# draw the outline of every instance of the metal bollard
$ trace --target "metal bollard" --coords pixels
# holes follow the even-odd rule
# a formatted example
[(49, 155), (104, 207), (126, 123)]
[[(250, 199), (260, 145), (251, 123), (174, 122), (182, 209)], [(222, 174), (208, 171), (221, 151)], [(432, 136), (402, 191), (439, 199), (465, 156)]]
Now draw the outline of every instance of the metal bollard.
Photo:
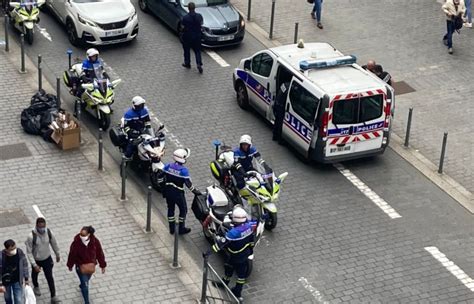
[(40, 53), (38, 56), (38, 90), (41, 90), (42, 88), (42, 69), (41, 65), (42, 61), (42, 56)]
[(272, 0), (271, 16), (270, 27), (269, 39), (273, 39), (273, 34), (274, 20), (275, 6), (276, 0)]
[(204, 253), (203, 258), (204, 256), (203, 274), (202, 287), (200, 303), (202, 304), (206, 304), (207, 302), (206, 297), (207, 299), (207, 293), (208, 275), (208, 255)]
[(174, 242), (174, 248), (173, 261), (171, 267), (174, 268), (179, 268), (181, 267), (178, 262), (178, 249), (179, 227), (179, 223), (177, 222), (174, 224), (176, 225), (175, 230), (174, 237), (175, 235)]
[(74, 108), (74, 112), (76, 117), (80, 122), (81, 118), (81, 100), (79, 99), (78, 98), (75, 102)]
[(72, 49), (68, 49), (67, 51), (68, 59), (68, 64), (70, 70), (72, 67), (72, 56), (73, 52)]
[(9, 52), (9, 34), (8, 27), (9, 19), (7, 14), (5, 14), (4, 18), (5, 22), (4, 26), (5, 34), (5, 51), (8, 52)]
[(98, 141), (98, 170), (103, 171), (103, 140), (102, 136), (103, 132), (102, 128), (99, 128)]
[(148, 186), (147, 201), (147, 213), (146, 224), (146, 228), (145, 230), (147, 233), (151, 232), (151, 215), (152, 197), (152, 187), (150, 186)]
[(409, 108), (408, 119), (407, 124), (405, 140), (404, 145), (406, 147), (410, 146), (409, 145), (409, 141), (411, 126), (412, 118), (413, 108)]
[(445, 159), (446, 146), (447, 142), (448, 132), (445, 132), (443, 138), (441, 154), (440, 159), (438, 173), (441, 174), (443, 173), (444, 157)]
[(298, 39), (298, 31), (299, 23), (297, 22), (295, 23), (294, 38), (294, 44), (296, 44)]
[(215, 146), (215, 158), (217, 161), (219, 154), (219, 147), (221, 144), (221, 142), (220, 141), (216, 139), (216, 140), (213, 141), (213, 145)]
[(60, 91), (60, 84), (61, 82), (59, 77), (57, 77), (56, 80), (56, 93), (58, 105), (59, 108), (61, 108), (61, 104)]
[(126, 161), (124, 156), (122, 156), (121, 167), (121, 176), (122, 180), (121, 195), (120, 200), (125, 201), (126, 199)]
[(248, 0), (248, 7), (247, 20), (250, 21), (251, 17), (251, 4), (252, 0)]
[(20, 44), (21, 48), (21, 66), (20, 73), (26, 73), (25, 66), (25, 44), (24, 35), (22, 32), (21, 34)]

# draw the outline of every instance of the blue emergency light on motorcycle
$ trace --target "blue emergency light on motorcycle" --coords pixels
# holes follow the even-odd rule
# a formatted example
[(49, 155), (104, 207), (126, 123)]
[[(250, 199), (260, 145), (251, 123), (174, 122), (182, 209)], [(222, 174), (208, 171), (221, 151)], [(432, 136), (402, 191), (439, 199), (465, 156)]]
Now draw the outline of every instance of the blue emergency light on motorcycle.
[(349, 56), (345, 56), (332, 59), (310, 60), (304, 60), (300, 62), (300, 68), (303, 72), (304, 71), (311, 69), (323, 68), (344, 65), (348, 65), (356, 63), (357, 58), (353, 55), (347, 55)]

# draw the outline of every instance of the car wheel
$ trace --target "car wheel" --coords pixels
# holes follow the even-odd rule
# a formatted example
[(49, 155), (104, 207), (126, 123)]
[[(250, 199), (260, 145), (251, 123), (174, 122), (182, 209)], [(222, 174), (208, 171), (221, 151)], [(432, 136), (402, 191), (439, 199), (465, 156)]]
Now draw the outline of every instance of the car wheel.
[(148, 4), (147, 6), (146, 0), (139, 0), (139, 6), (142, 11), (146, 13), (150, 12), (149, 11)]
[(249, 103), (247, 90), (244, 84), (240, 81), (239, 81), (236, 86), (237, 101), (239, 106), (243, 109), (246, 110), (249, 108)]
[(73, 46), (79, 46), (80, 44), (78, 36), (77, 38), (77, 33), (73, 22), (69, 20), (68, 20), (66, 25), (67, 31), (68, 39)]

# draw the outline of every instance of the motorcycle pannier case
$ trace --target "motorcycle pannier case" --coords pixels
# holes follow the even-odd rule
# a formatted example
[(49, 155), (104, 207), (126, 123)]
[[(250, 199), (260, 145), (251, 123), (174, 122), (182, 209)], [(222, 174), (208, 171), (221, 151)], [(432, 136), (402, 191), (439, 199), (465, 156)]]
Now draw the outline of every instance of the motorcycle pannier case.
[(115, 145), (113, 146), (121, 147), (125, 145), (127, 141), (126, 135), (122, 128), (121, 128), (118, 126), (113, 126), (109, 131), (109, 136), (111, 140), (111, 142)]
[(196, 195), (193, 200), (191, 208), (196, 218), (201, 222), (202, 222), (206, 219), (209, 214), (209, 210), (207, 206), (206, 197), (206, 195)]
[(210, 163), (210, 168), (213, 175), (217, 180), (222, 181), (223, 181), (224, 177), (227, 173), (228, 172), (226, 167), (224, 163), (222, 161), (218, 160), (215, 160)]
[(65, 83), (67, 87), (72, 88), (75, 83), (76, 85), (80, 82), (79, 81), (78, 77), (75, 76), (75, 73), (69, 70), (68, 70), (64, 72), (63, 77), (64, 83)]

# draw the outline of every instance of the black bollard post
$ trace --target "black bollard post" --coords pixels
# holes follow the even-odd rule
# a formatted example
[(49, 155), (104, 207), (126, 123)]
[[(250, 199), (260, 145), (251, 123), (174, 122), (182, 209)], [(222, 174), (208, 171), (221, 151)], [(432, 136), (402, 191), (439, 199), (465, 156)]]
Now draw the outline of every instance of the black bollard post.
[(99, 128), (98, 141), (98, 170), (103, 171), (103, 140), (102, 136), (103, 132), (102, 128)]
[(207, 299), (207, 293), (208, 275), (208, 256), (207, 254), (203, 254), (204, 259), (203, 272), (202, 288), (201, 295), (200, 303), (202, 304), (206, 304), (207, 302), (206, 297)]
[(38, 90), (41, 90), (42, 88), (42, 69), (41, 65), (42, 61), (42, 56), (40, 53), (38, 56)]
[(174, 252), (173, 257), (172, 268), (180, 268), (180, 266), (178, 262), (178, 245), (179, 227), (179, 222), (176, 222), (175, 225), (176, 225), (175, 229), (174, 238)]
[(56, 92), (58, 107), (61, 108), (61, 104), (60, 89), (60, 84), (61, 82), (59, 77), (57, 77), (56, 80)]
[(444, 160), (445, 156), (447, 141), (448, 134), (449, 133), (445, 132), (443, 138), (441, 154), (440, 159), (438, 173), (441, 174), (443, 173)]
[(74, 113), (76, 117), (80, 122), (81, 119), (81, 101), (80, 99), (76, 99), (74, 107)]
[(6, 13), (4, 17), (5, 23), (4, 22), (5, 38), (5, 51), (8, 52), (9, 52), (9, 39), (8, 22), (8, 16)]
[(247, 20), (250, 21), (251, 17), (251, 6), (252, 0), (248, 0), (248, 9)]
[(26, 73), (25, 66), (25, 44), (24, 35), (25, 34), (21, 33), (20, 43), (21, 49), (21, 66), (20, 73)]
[(217, 161), (219, 154), (219, 147), (221, 144), (221, 142), (220, 141), (216, 139), (216, 140), (213, 141), (213, 145), (215, 146), (215, 158)]
[(299, 23), (297, 22), (295, 23), (294, 38), (294, 42), (296, 45), (298, 38), (298, 31)]
[(409, 108), (409, 111), (407, 124), (405, 140), (404, 146), (407, 147), (409, 146), (409, 141), (411, 126), (412, 118), (413, 108)]
[(122, 156), (121, 167), (121, 177), (122, 179), (121, 196), (120, 200), (125, 201), (126, 199), (126, 160), (124, 156)]
[(270, 28), (269, 39), (273, 39), (273, 34), (274, 20), (275, 6), (276, 0), (272, 0), (271, 15)]
[(70, 70), (72, 66), (72, 55), (73, 51), (70, 49), (67, 50), (68, 60), (68, 64)]
[(147, 233), (151, 232), (151, 215), (152, 197), (152, 187), (150, 186), (148, 186), (147, 201), (147, 213), (146, 224), (146, 228), (145, 230)]

